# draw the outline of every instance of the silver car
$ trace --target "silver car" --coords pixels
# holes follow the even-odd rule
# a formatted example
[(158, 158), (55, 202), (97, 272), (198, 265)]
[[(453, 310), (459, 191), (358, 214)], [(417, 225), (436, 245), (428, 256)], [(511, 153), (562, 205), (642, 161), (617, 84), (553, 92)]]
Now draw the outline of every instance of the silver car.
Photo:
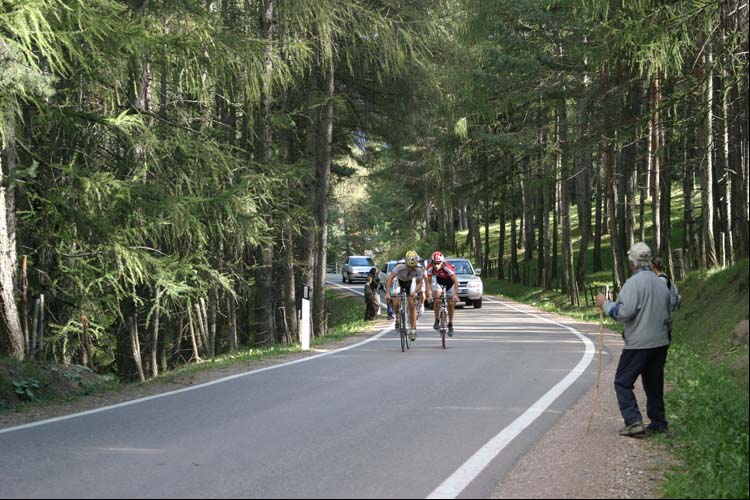
[(368, 256), (349, 256), (346, 261), (342, 269), (342, 283), (352, 283), (356, 279), (365, 281), (367, 280), (367, 276), (371, 269), (376, 267), (376, 266), (372, 258)]
[(381, 266), (379, 273), (379, 278), (382, 285), (385, 286), (387, 280), (393, 269), (399, 262), (395, 260), (391, 260)]
[(459, 286), (458, 294), (460, 301), (467, 305), (472, 305), (476, 308), (481, 308), (482, 304), (483, 290), (483, 284), (479, 275), (482, 270), (475, 270), (468, 259), (454, 258), (450, 258), (445, 260), (453, 266), (457, 275)]

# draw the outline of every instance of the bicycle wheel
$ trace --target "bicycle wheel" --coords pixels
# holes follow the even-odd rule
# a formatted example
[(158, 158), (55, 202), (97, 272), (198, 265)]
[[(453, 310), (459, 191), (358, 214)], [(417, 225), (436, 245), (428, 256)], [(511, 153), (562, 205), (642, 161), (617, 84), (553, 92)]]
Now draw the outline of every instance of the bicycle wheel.
[(446, 312), (443, 307), (441, 307), (440, 316), (440, 332), (441, 336), (442, 346), (445, 351), (446, 348), (446, 333), (447, 329)]
[(406, 339), (407, 339), (405, 330), (402, 326), (399, 330), (400, 330), (400, 336), (402, 352), (405, 352), (406, 344)]
[(407, 321), (407, 317), (406, 310), (407, 303), (404, 297), (402, 297), (399, 310), (400, 326), (401, 343), (402, 347), (402, 352), (409, 348)]

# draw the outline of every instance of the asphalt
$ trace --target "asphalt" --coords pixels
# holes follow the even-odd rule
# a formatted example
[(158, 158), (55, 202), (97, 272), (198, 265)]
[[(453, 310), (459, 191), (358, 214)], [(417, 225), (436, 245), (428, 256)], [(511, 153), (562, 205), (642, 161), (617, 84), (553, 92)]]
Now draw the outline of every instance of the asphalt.
[[(490, 496), (498, 481), (593, 384), (596, 367), (593, 344), (579, 332), (502, 301), (486, 299), (481, 309), (458, 309), (455, 315), (455, 335), (443, 350), (429, 310), (420, 321), (417, 340), (408, 352), (401, 352), (399, 338), (389, 329), (346, 349), (258, 370), (217, 382), (64, 419), (0, 430), (0, 497), (37, 498), (212, 497), (231, 498), (477, 498)], [(362, 284), (345, 286), (361, 292)], [(341, 277), (330, 276), (340, 286)]]

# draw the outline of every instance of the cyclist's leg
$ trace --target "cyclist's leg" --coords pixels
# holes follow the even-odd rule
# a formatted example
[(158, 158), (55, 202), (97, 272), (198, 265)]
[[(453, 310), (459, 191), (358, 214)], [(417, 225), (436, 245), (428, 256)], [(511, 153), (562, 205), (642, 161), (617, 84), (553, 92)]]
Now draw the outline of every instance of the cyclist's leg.
[(411, 286), (409, 290), (409, 297), (408, 302), (410, 318), (411, 325), (413, 330), (416, 331), (416, 321), (417, 311), (415, 301), (417, 296), (413, 301), (411, 297), (415, 292), (416, 288), (416, 279), (412, 279)]
[(453, 285), (448, 289), (446, 289), (446, 296), (448, 300), (449, 318), (449, 323), (452, 324), (453, 322), (455, 307), (455, 303), (453, 299), (454, 289), (455, 285)]
[(442, 295), (442, 289), (438, 288), (437, 288), (433, 290), (433, 308), (436, 322), (437, 321), (439, 320), (439, 312), (440, 306), (439, 308), (440, 299)]

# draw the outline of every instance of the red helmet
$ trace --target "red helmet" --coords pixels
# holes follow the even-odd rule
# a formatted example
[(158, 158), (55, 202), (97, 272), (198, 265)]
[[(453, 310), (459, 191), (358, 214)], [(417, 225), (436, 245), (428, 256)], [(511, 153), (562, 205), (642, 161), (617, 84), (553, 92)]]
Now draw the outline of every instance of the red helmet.
[(432, 255), (432, 259), (433, 263), (440, 263), (444, 262), (445, 258), (443, 254), (439, 251), (435, 251)]

